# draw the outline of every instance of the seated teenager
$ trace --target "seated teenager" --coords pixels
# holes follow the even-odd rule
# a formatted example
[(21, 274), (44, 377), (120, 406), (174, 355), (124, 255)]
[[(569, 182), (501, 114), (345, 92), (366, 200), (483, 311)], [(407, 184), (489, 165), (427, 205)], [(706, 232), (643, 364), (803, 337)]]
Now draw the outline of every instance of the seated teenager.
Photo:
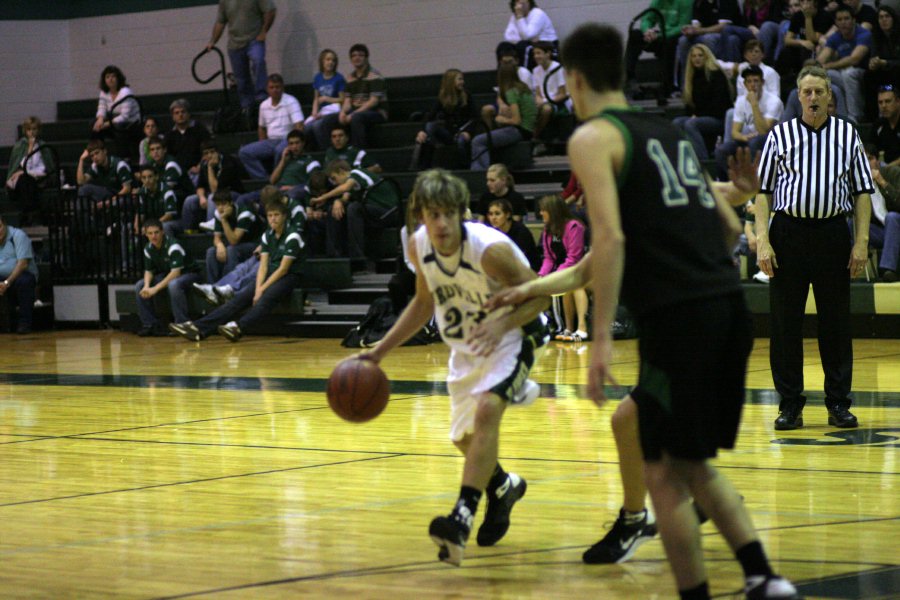
[(22, 208), (23, 213), (21, 225), (28, 225), (40, 208), (39, 202), (40, 190), (45, 184), (49, 173), (54, 172), (56, 167), (50, 149), (38, 138), (42, 121), (33, 116), (25, 119), (22, 125), (23, 137), (13, 146), (9, 159), (9, 168), (6, 180), (6, 186), (9, 199)]
[(521, 221), (527, 213), (527, 209), (525, 197), (514, 189), (515, 183), (514, 179), (505, 165), (501, 163), (495, 163), (490, 166), (486, 173), (486, 185), (487, 189), (471, 207), (473, 215), (480, 221), (484, 222), (490, 203), (496, 200), (507, 200), (511, 207), (513, 220)]
[(261, 250), (255, 284), (244, 288), (223, 305), (195, 322), (187, 321), (170, 324), (170, 330), (191, 341), (201, 341), (217, 330), (230, 341), (237, 342), (252, 325), (269, 314), (278, 302), (291, 294), (300, 283), (305, 255), (305, 244), (301, 234), (289, 224), (287, 205), (281, 202), (273, 202), (266, 207), (267, 219), (269, 227), (261, 241)]
[(330, 135), (331, 143), (325, 151), (324, 164), (327, 165), (336, 160), (342, 160), (347, 162), (354, 168), (362, 168), (368, 171), (376, 173), (381, 173), (383, 169), (364, 149), (358, 148), (350, 144), (350, 138), (345, 128), (340, 125), (335, 125), (331, 130)]
[(491, 157), (489, 151), (513, 145), (520, 141), (532, 139), (537, 120), (537, 111), (534, 95), (528, 87), (519, 81), (516, 67), (504, 63), (498, 71), (498, 96), (505, 104), (507, 108), (501, 108), (490, 127), (497, 126), (492, 131), (475, 136), (472, 142), (472, 152), (471, 171), (486, 171), (490, 163)]
[(540, 266), (540, 256), (531, 231), (520, 221), (513, 219), (512, 212), (512, 207), (508, 201), (504, 199), (490, 201), (487, 211), (487, 221), (490, 226), (503, 232), (517, 245), (526, 257), (532, 269), (537, 271)]
[(122, 198), (129, 197), (131, 193), (133, 176), (130, 168), (126, 162), (118, 157), (108, 153), (104, 141), (97, 139), (89, 141), (87, 147), (80, 157), (76, 170), (76, 179), (79, 186), (78, 191), (78, 196), (88, 198), (96, 202), (106, 201), (115, 196)]
[(250, 257), (265, 227), (254, 211), (247, 208), (238, 208), (229, 190), (219, 190), (212, 196), (216, 207), (216, 212), (212, 246), (206, 250), (206, 273), (208, 281), (215, 281), (232, 270), (240, 263)]

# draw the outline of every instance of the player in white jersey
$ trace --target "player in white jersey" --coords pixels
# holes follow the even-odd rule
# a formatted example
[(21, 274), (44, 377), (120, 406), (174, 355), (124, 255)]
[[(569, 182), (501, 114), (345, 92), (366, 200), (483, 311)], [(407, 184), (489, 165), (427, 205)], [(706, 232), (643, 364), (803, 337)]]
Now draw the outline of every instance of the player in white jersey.
[(434, 518), (428, 531), (440, 549), (438, 559), (459, 566), (483, 489), (488, 492), (488, 508), (476, 539), (481, 546), (492, 546), (508, 531), (511, 506), (526, 493), (526, 481), (514, 473), (505, 473), (498, 462), (499, 429), (503, 412), (508, 404), (528, 404), (538, 396), (539, 386), (528, 378), (537, 350), (545, 345), (549, 336), (542, 312), (549, 304), (549, 297), (530, 299), (514, 309), (488, 316), (483, 306), (495, 291), (536, 278), (525, 256), (506, 235), (481, 224), (462, 221), (470, 197), (465, 182), (445, 171), (437, 169), (420, 173), (409, 202), (410, 213), (425, 225), (415, 233), (408, 252), (416, 267), (416, 294), (381, 343), (360, 357), (378, 362), (391, 350), (419, 331), (435, 313), (442, 338), (451, 348), (448, 383), (451, 400), (451, 440), (466, 457), (459, 498), (450, 514)]

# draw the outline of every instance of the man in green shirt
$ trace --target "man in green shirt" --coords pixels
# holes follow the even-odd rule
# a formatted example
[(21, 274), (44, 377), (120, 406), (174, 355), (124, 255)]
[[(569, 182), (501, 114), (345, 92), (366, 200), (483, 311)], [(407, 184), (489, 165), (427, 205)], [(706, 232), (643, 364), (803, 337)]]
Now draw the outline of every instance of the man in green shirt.
[[(192, 341), (200, 341), (216, 331), (231, 341), (236, 343), (250, 326), (269, 313), (282, 298), (289, 296), (300, 283), (305, 255), (305, 243), (300, 233), (288, 224), (288, 210), (286, 204), (279, 201), (267, 205), (266, 211), (269, 228), (263, 236), (261, 242), (260, 264), (257, 272), (255, 285), (244, 287), (225, 304), (195, 322), (188, 321), (170, 324), (170, 330)], [(237, 314), (250, 307), (243, 316), (236, 320)]]
[(668, 98), (673, 82), (676, 52), (682, 26), (691, 25), (693, 0), (651, 0), (650, 7), (659, 10), (665, 22), (660, 24), (657, 13), (648, 13), (641, 20), (640, 29), (630, 30), (625, 53), (626, 75), (626, 93), (634, 94), (637, 90), (636, 73), (637, 62), (643, 51), (653, 52), (662, 63), (662, 93)]
[[(178, 218), (178, 201), (175, 193), (159, 180), (159, 175), (151, 164), (141, 166), (140, 177), (142, 185), (138, 192), (139, 202), (137, 219), (143, 219), (150, 218), (157, 219), (162, 223)], [(136, 222), (135, 230), (139, 229), (140, 221)]]
[(308, 193), (307, 183), (310, 176), (315, 170), (322, 168), (321, 164), (310, 155), (304, 152), (304, 137), (300, 131), (294, 130), (287, 135), (288, 144), (270, 177), (270, 182), (275, 185), (290, 198), (303, 201)]
[[(338, 160), (328, 164), (326, 174), (335, 187), (323, 195), (310, 199), (311, 208), (328, 207), (326, 219), (326, 251), (329, 258), (343, 255), (341, 241), (347, 239), (347, 253), (357, 268), (366, 268), (365, 243), (366, 230), (399, 226), (401, 219), (399, 193), (395, 186), (375, 173), (362, 169), (353, 169), (346, 161)], [(345, 226), (347, 230), (346, 237), (343, 232)]]
[(136, 283), (135, 289), (142, 328), (138, 334), (143, 337), (168, 335), (160, 323), (153, 305), (153, 297), (164, 289), (168, 291), (174, 322), (185, 322), (188, 317), (187, 291), (200, 277), (197, 266), (187, 259), (183, 248), (175, 239), (164, 235), (160, 221), (154, 218), (149, 218), (144, 223), (144, 233), (148, 240), (143, 252), (145, 265), (144, 278)]
[(148, 163), (154, 167), (161, 180), (169, 190), (173, 190), (183, 198), (194, 191), (193, 186), (188, 175), (182, 168), (174, 157), (168, 154), (165, 141), (159, 137), (153, 137), (148, 144)]
[(115, 196), (126, 198), (130, 196), (132, 187), (132, 171), (126, 162), (115, 156), (109, 154), (102, 140), (91, 140), (79, 159), (76, 171), (76, 177), (79, 187), (77, 196), (88, 198), (96, 202), (106, 201)]
[(324, 164), (327, 165), (336, 160), (343, 160), (347, 162), (355, 168), (362, 168), (375, 173), (382, 173), (382, 168), (365, 150), (359, 149), (349, 144), (350, 139), (346, 130), (341, 125), (336, 125), (330, 133), (331, 145), (326, 149), (325, 153)]
[(219, 190), (212, 196), (216, 207), (213, 245), (207, 250), (206, 259), (207, 280), (213, 283), (231, 271), (240, 263), (250, 257), (265, 228), (263, 224), (251, 208), (238, 208), (229, 190)]

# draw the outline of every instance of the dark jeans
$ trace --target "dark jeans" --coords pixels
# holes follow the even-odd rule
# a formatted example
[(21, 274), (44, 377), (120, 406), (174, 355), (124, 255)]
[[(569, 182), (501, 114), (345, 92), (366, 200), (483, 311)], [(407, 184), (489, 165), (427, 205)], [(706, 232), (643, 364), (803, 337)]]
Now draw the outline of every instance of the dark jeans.
[(397, 273), (392, 276), (388, 283), (389, 296), (390, 296), (394, 313), (399, 315), (407, 305), (411, 296), (415, 295), (416, 283), (416, 276), (401, 260), (401, 265)]
[(21, 207), (26, 216), (39, 210), (40, 189), (38, 180), (32, 177), (26, 173), (22, 173), (18, 178), (14, 189), (7, 188), (7, 193), (10, 200)]
[(636, 70), (638, 61), (642, 52), (646, 51), (654, 53), (661, 62), (662, 68), (661, 76), (664, 95), (668, 96), (671, 91), (673, 80), (672, 74), (675, 70), (675, 61), (678, 42), (678, 36), (672, 37), (666, 39), (658, 38), (649, 43), (645, 42), (642, 31), (636, 29), (630, 31), (625, 52), (626, 75), (629, 82), (636, 80)]
[(775, 387), (781, 398), (780, 411), (789, 406), (803, 406), (803, 348), (802, 325), (809, 288), (812, 284), (818, 315), (818, 346), (825, 377), (826, 407), (831, 408), (838, 405), (849, 407), (852, 402), (849, 396), (852, 380), (852, 349), (850, 325), (850, 275), (847, 267), (851, 248), (850, 230), (844, 217), (828, 219), (797, 219), (780, 212), (775, 214), (770, 227), (769, 235), (778, 266), (769, 284), (771, 320), (770, 361)]
[(458, 132), (450, 130), (444, 121), (432, 121), (425, 124), (424, 129), (428, 136), (427, 140), (421, 144), (416, 143), (410, 170), (427, 169), (432, 166), (434, 151), (436, 144), (457, 146), (460, 156), (465, 156), (468, 143), (465, 137)]
[(205, 337), (216, 331), (217, 327), (234, 320), (236, 316), (246, 308), (251, 307), (237, 322), (240, 329), (245, 331), (261, 318), (270, 313), (279, 300), (288, 295), (300, 284), (301, 278), (299, 274), (288, 273), (266, 289), (256, 304), (252, 304), (256, 289), (255, 285), (244, 287), (238, 292), (226, 303), (193, 323)]
[(234, 245), (226, 244), (226, 258), (225, 262), (219, 262), (216, 253), (216, 247), (214, 245), (207, 249), (206, 260), (206, 268), (207, 282), (212, 283), (216, 282), (224, 276), (232, 271), (241, 263), (250, 257), (257, 244), (256, 242), (244, 242)]
[[(167, 285), (167, 289), (174, 322), (179, 323), (189, 320), (187, 294), (193, 283), (200, 281), (200, 273), (186, 273), (170, 281)], [(155, 297), (143, 299), (140, 294), (144, 287), (144, 282), (143, 278), (135, 284), (135, 292), (140, 320), (144, 327), (152, 327), (160, 324), (154, 307)], [(167, 275), (163, 274), (155, 274), (151, 281), (152, 286), (157, 284)]]
[(716, 148), (714, 153), (717, 165), (717, 176), (719, 181), (728, 181), (728, 166), (727, 162), (729, 157), (735, 154), (738, 148), (745, 147), (749, 148), (751, 156), (756, 156), (764, 147), (767, 135), (759, 135), (752, 138), (747, 142), (731, 140), (724, 142)]
[[(10, 285), (5, 294), (10, 304), (10, 324), (11, 330), (31, 328), (33, 319), (33, 309), (35, 300), (36, 280), (35, 276), (29, 271), (22, 271)], [(15, 309), (18, 305), (18, 318), (15, 317)]]
[[(343, 229), (346, 225), (346, 252), (349, 257), (356, 260), (365, 259), (365, 242), (367, 229), (379, 229), (400, 226), (400, 211), (393, 209), (387, 209), (372, 203), (354, 201), (346, 205), (344, 218), (340, 220), (334, 219), (329, 211), (326, 221), (326, 250), (329, 257), (336, 257), (344, 255), (340, 244), (344, 238)], [(391, 214), (384, 217), (391, 210)]]

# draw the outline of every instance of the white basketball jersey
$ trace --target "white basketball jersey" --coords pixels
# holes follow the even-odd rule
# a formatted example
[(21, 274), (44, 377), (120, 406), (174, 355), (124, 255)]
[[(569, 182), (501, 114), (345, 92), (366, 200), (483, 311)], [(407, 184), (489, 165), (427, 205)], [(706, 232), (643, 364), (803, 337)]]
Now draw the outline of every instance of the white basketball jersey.
[[(526, 267), (530, 265), (523, 253), (507, 235), (500, 231), (480, 223), (464, 222), (457, 265), (457, 256), (442, 257), (433, 248), (425, 227), (421, 227), (414, 235), (418, 260), (424, 277), (434, 300), (435, 313), (442, 338), (453, 350), (471, 354), (469, 342), (473, 328), (488, 316), (483, 307), (488, 298), (502, 287), (501, 283), (487, 276), (482, 268), (481, 259), (486, 249), (493, 244), (504, 244), (509, 246), (518, 260)], [(507, 333), (503, 338), (522, 338), (522, 330), (518, 328)]]

